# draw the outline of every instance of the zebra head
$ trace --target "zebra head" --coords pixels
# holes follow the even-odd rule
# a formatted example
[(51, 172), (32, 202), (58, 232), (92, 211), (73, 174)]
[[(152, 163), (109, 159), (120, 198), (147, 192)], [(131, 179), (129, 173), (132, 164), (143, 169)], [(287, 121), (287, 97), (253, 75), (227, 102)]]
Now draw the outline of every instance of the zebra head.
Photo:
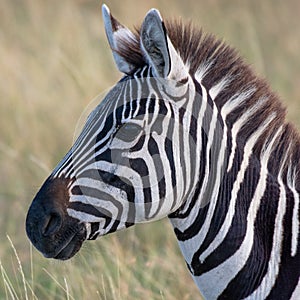
[(185, 122), (191, 124), (193, 117), (186, 113), (189, 109), (189, 99), (195, 96), (195, 87), (186, 65), (170, 40), (159, 12), (153, 9), (148, 12), (138, 33), (133, 33), (112, 17), (107, 7), (103, 5), (103, 15), (106, 33), (117, 67), (125, 75), (109, 92), (89, 116), (81, 133), (71, 149), (45, 182), (34, 199), (28, 213), (26, 223), (27, 234), (34, 245), (47, 257), (62, 259), (68, 259), (76, 253), (86, 239), (93, 239), (140, 222), (145, 222), (164, 217), (178, 209), (184, 196), (194, 188), (193, 170), (187, 176), (184, 169), (190, 168), (187, 159), (193, 159), (193, 136), (185, 127)]

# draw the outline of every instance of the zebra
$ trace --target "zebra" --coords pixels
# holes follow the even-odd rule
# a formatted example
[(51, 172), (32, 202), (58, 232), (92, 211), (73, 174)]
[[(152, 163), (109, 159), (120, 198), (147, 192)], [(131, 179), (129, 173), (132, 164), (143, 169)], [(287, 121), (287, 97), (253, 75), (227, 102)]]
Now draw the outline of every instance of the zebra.
[(285, 110), (266, 82), (256, 76), (235, 50), (213, 36), (181, 21), (164, 21), (157, 9), (151, 9), (146, 15), (140, 28), (132, 32), (113, 17), (107, 6), (103, 5), (102, 10), (106, 34), (117, 67), (123, 76), (88, 117), (81, 133), (70, 150), (45, 181), (35, 197), (27, 213), (26, 232), (33, 245), (46, 257), (63, 260), (69, 259), (77, 253), (84, 242), (141, 223), (168, 217), (172, 225), (187, 266), (202, 295), (207, 299), (300, 299), (300, 245), (299, 240), (300, 138), (295, 128), (285, 120)]

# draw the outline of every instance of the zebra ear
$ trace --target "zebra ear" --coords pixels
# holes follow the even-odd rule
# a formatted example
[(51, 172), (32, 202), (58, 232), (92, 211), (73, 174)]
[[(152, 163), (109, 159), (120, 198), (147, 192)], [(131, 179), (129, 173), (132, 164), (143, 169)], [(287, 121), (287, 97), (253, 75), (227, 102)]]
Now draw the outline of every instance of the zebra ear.
[(131, 39), (135, 39), (134, 34), (126, 27), (121, 24), (112, 16), (108, 7), (104, 3), (102, 6), (102, 12), (104, 23), (106, 33), (109, 44), (112, 51), (115, 62), (119, 70), (120, 71), (126, 74), (131, 74), (135, 68), (135, 66), (127, 62), (123, 57), (119, 55), (120, 49), (119, 47), (122, 40)]
[(180, 56), (175, 49), (167, 34), (164, 24), (159, 11), (155, 9), (151, 9), (147, 14), (144, 20), (141, 28), (140, 37), (141, 48), (145, 57), (153, 68), (156, 74), (155, 75), (159, 77), (168, 78), (179, 81), (187, 77), (188, 73), (184, 64)]

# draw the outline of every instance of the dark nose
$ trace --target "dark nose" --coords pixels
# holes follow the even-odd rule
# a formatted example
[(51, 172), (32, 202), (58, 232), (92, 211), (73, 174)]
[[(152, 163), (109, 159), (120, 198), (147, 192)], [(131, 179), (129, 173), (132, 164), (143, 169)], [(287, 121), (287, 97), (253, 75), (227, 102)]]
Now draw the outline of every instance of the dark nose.
[(43, 252), (49, 246), (47, 241), (55, 239), (57, 234), (61, 231), (64, 224), (64, 220), (66, 216), (66, 209), (69, 198), (67, 186), (69, 182), (65, 179), (56, 179), (48, 178), (43, 185), (35, 197), (29, 209), (26, 220), (26, 229), (28, 237), (37, 248)]
[(43, 222), (42, 221), (39, 225), (41, 234), (46, 237), (51, 236), (58, 232), (60, 229), (62, 225), (62, 217), (60, 213), (58, 212), (50, 212), (52, 213), (47, 213), (49, 214), (45, 216)]
[(62, 228), (63, 224), (63, 212), (58, 209), (52, 207), (51, 209), (40, 206), (38, 202), (34, 202), (31, 206), (28, 212), (26, 220), (26, 228), (27, 234), (29, 238), (35, 246), (44, 238), (53, 238), (58, 231)]

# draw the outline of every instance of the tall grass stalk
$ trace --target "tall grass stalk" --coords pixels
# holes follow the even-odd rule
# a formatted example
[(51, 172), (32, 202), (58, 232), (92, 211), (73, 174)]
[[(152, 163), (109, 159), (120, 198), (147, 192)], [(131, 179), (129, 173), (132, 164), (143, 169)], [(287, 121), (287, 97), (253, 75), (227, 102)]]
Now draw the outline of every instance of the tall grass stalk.
[(14, 252), (15, 258), (17, 259), (18, 265), (18, 271), (20, 272), (22, 279), (23, 286), (24, 290), (24, 295), (26, 300), (28, 300), (27, 288), (27, 284), (23, 270), (21, 262), (16, 249), (9, 235), (7, 235), (7, 238)]

